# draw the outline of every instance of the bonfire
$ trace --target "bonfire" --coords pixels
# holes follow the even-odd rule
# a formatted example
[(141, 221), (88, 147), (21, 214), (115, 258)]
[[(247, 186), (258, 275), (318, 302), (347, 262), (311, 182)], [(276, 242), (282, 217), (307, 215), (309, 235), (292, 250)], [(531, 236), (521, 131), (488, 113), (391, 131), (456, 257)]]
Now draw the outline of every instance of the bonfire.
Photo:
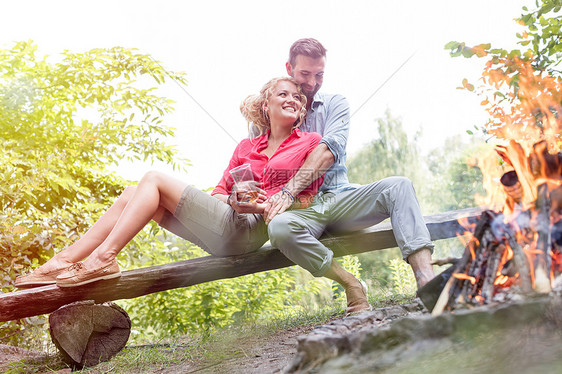
[[(481, 217), (477, 222), (459, 222), (467, 229), (464, 237), (465, 250), (462, 257), (453, 261), (454, 265), (433, 281), (433, 287), (439, 283), (439, 294), (432, 300), (422, 299), (435, 316), (445, 310), (495, 303), (527, 295), (550, 293), (561, 278), (562, 268), (562, 162), (561, 144), (562, 86), (559, 79), (536, 72), (528, 62), (515, 60), (511, 69), (519, 73), (518, 91), (506, 106), (506, 101), (487, 106), (492, 118), (486, 127), (486, 132), (498, 142), (493, 153), (478, 157), (478, 165), (483, 174), (483, 181), (487, 196), (479, 198), (479, 205), (484, 208)], [(488, 67), (485, 77), (492, 87), (498, 89), (510, 78), (506, 72)]]

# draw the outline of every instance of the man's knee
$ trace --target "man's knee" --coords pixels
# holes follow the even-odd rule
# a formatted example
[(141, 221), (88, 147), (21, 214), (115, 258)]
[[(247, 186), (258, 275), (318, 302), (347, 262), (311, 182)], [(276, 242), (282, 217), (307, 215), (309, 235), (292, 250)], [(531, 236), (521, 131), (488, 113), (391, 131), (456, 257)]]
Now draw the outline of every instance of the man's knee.
[(398, 176), (394, 177), (390, 177), (393, 186), (400, 190), (409, 190), (413, 189), (413, 184), (411, 180), (409, 178), (401, 176)]
[(295, 237), (295, 232), (303, 228), (297, 222), (292, 215), (288, 214), (281, 214), (274, 217), (268, 225), (268, 233), (270, 241), (272, 245), (278, 248), (284, 244), (290, 243)]
[(398, 199), (405, 199), (416, 198), (416, 193), (412, 181), (406, 177), (399, 176), (395, 177), (389, 177), (387, 183), (388, 183), (387, 188), (393, 200)]

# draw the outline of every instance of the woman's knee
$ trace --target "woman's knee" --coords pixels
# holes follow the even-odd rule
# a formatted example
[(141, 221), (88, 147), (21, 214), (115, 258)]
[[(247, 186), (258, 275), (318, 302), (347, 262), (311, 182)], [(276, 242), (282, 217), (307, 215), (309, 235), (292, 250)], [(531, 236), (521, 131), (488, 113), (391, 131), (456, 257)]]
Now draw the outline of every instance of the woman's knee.
[(215, 246), (212, 250), (207, 248), (207, 252), (211, 253), (213, 256), (222, 257), (226, 257), (245, 254), (245, 253), (249, 252), (248, 248), (242, 244), (223, 242), (225, 243)]
[(150, 183), (154, 184), (157, 183), (162, 180), (165, 175), (165, 174), (159, 171), (154, 170), (150, 170), (144, 174), (139, 183), (139, 184), (144, 183)]

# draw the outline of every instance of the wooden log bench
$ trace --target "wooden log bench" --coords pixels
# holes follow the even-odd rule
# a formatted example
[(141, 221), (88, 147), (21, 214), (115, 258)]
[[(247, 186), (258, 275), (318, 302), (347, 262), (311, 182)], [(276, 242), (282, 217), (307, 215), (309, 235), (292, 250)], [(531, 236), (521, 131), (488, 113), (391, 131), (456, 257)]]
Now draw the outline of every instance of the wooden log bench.
[[(0, 294), (0, 322), (14, 320), (32, 316), (50, 313), (64, 305), (83, 300), (93, 300), (98, 303), (114, 300), (134, 298), (156, 292), (190, 286), (219, 279), (230, 278), (295, 265), (275, 248), (267, 245), (255, 252), (239, 256), (221, 257), (209, 256), (157, 266), (125, 271), (120, 278), (97, 282), (78, 287), (62, 288), (52, 285)], [(336, 257), (383, 249), (397, 247), (390, 223), (384, 222), (363, 230), (339, 236), (325, 235), (320, 241), (333, 250)], [(464, 233), (464, 229), (457, 221), (460, 217), (475, 221), (482, 211), (479, 207), (431, 215), (424, 217), (433, 241), (452, 237)]]

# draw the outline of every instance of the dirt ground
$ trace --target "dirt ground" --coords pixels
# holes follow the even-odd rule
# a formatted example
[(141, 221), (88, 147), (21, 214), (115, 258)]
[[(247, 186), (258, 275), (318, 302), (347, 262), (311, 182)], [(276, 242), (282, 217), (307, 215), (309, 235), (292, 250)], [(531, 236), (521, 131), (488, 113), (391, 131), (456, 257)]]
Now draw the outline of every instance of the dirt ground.
[(8, 363), (15, 362), (24, 359), (36, 358), (41, 357), (44, 353), (31, 351), (24, 349), (16, 347), (10, 345), (0, 344), (0, 370), (3, 370), (3, 366)]
[(230, 347), (231, 352), (231, 356), (218, 362), (200, 362), (188, 367), (182, 365), (170, 368), (170, 373), (177, 373), (226, 374), (250, 374), (281, 373), (283, 368), (287, 366), (293, 359), (297, 351), (297, 337), (308, 333), (313, 327), (306, 328), (300, 327), (282, 331), (267, 337), (248, 337), (235, 346)]
[[(248, 374), (281, 373), (283, 368), (287, 366), (293, 359), (297, 350), (297, 337), (306, 334), (312, 330), (314, 326), (288, 329), (271, 335), (258, 334), (251, 336), (247, 336), (234, 342), (215, 342), (208, 349), (213, 351), (220, 350), (220, 355), (209, 355), (216, 358), (205, 358), (198, 360), (186, 361), (168, 366), (164, 368), (158, 365), (154, 367), (145, 367), (143, 373), (168, 373), (229, 374)], [(36, 359), (43, 362), (44, 354), (40, 352), (35, 352), (7, 345), (0, 344), (0, 373), (8, 369), (6, 364), (22, 360)], [(112, 367), (112, 372), (119, 373), (126, 373), (110, 362), (86, 370), (88, 374), (107, 373), (107, 364)], [(71, 373), (70, 369), (65, 368), (54, 372), (61, 373)], [(131, 347), (129, 349), (143, 349)]]

